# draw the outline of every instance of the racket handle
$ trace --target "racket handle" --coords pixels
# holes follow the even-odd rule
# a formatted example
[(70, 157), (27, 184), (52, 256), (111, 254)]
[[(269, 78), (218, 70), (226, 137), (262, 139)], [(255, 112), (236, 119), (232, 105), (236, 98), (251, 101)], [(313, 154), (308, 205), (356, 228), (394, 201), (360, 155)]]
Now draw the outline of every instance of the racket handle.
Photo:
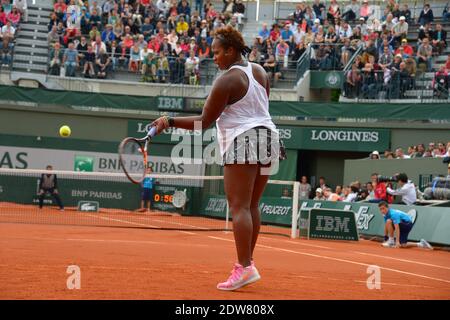
[(154, 126), (152, 126), (149, 131), (147, 135), (147, 136), (151, 138), (155, 136), (157, 132), (157, 128)]

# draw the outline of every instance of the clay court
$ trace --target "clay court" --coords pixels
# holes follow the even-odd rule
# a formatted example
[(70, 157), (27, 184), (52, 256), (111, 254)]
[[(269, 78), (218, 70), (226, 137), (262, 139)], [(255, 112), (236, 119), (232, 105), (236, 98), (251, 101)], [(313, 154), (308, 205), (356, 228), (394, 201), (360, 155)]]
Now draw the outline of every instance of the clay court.
[[(427, 251), (416, 248), (408, 249), (383, 249), (377, 241), (362, 240), (357, 243), (294, 239), (282, 235), (261, 234), (254, 259), (263, 279), (236, 292), (220, 292), (215, 287), (217, 282), (226, 280), (235, 260), (235, 251), (232, 233), (220, 231), (200, 231), (206, 220), (162, 215), (147, 217), (129, 215), (125, 224), (136, 228), (37, 224), (11, 222), (13, 215), (3, 208), (0, 226), (0, 299), (212, 299), (290, 299), (450, 299), (450, 254), (442, 250)], [(28, 215), (28, 220), (62, 219), (77, 213), (70, 210), (62, 212), (49, 208), (42, 211), (34, 210), (30, 213), (22, 209), (22, 222)], [(381, 268), (381, 289), (369, 290), (367, 286), (367, 269), (371, 264)], [(68, 265), (78, 265), (81, 271), (81, 288), (72, 290), (67, 289)], [(185, 224), (194, 227), (198, 223), (198, 230), (185, 231), (145, 229), (145, 226), (167, 226), (169, 219), (179, 225)], [(117, 217), (120, 213), (93, 216), (101, 221), (126, 221)]]

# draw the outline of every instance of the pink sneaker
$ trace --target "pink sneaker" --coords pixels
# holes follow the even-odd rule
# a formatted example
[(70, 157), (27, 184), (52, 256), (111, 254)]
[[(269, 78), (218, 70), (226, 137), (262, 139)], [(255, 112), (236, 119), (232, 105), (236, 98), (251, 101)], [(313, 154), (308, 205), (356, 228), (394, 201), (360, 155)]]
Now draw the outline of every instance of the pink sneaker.
[(255, 267), (251, 265), (245, 268), (241, 265), (236, 263), (231, 273), (231, 275), (226, 282), (220, 283), (217, 285), (217, 289), (222, 290), (230, 291), (238, 289), (244, 286), (255, 282), (261, 278), (258, 272)]

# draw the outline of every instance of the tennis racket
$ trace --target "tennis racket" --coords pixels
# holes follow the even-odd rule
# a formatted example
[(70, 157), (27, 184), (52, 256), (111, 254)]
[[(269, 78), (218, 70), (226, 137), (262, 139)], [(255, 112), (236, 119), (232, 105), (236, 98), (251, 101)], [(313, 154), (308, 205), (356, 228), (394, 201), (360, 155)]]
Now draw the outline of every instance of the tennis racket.
[(146, 136), (140, 139), (132, 137), (128, 137), (121, 141), (118, 149), (120, 165), (124, 172), (127, 177), (132, 183), (139, 184), (144, 180), (148, 166), (148, 149), (151, 138), (156, 135), (156, 127), (151, 127)]

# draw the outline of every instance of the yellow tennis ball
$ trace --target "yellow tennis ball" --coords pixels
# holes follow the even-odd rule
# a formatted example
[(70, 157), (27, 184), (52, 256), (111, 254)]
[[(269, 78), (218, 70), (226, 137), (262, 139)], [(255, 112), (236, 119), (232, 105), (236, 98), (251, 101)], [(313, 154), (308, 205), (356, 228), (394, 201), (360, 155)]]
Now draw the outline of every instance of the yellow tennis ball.
[(69, 126), (65, 125), (63, 126), (59, 129), (59, 133), (61, 137), (66, 137), (70, 136), (71, 132), (71, 130)]

